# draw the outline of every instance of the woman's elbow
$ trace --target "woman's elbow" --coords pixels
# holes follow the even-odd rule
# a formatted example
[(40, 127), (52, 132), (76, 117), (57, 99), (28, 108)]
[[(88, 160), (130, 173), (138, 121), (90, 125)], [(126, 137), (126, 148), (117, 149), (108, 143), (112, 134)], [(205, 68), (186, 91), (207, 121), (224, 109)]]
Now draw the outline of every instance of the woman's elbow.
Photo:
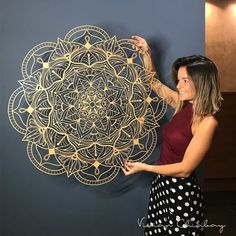
[(187, 178), (191, 176), (191, 173), (189, 172), (183, 172), (181, 175), (182, 178)]
[(190, 177), (192, 173), (192, 171), (188, 170), (185, 169), (184, 171), (183, 169), (179, 175), (179, 177), (186, 178)]
[(193, 171), (193, 170), (190, 166), (185, 164), (185, 163), (182, 162), (181, 164), (180, 173), (181, 177), (186, 178), (190, 177)]

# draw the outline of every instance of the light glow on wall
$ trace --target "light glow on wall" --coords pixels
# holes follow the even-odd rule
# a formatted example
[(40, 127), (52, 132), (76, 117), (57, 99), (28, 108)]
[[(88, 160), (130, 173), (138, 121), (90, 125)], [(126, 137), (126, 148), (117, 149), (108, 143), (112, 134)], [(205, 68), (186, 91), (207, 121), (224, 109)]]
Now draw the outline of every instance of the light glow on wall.
[(235, 3), (231, 5), (230, 4), (230, 8), (233, 16), (236, 17), (236, 3)]
[(210, 3), (206, 3), (205, 6), (205, 16), (206, 18), (210, 16), (212, 13), (212, 5)]

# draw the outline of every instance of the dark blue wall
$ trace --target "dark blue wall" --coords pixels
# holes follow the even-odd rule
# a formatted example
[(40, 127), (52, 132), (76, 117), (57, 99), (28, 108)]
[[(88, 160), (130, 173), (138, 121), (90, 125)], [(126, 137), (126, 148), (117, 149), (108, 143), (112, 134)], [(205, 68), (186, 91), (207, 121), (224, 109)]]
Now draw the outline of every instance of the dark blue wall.
[[(138, 227), (137, 219), (146, 216), (150, 183), (153, 176), (149, 174), (139, 174), (126, 178), (122, 173), (113, 181), (103, 186), (95, 187), (85, 186), (72, 179), (68, 179), (64, 176), (56, 177), (46, 175), (38, 171), (27, 158), (26, 143), (21, 141), (22, 135), (16, 132), (10, 124), (7, 114), (7, 106), (10, 95), (20, 85), (16, 82), (21, 79), (21, 63), (25, 55), (33, 46), (46, 41), (55, 41), (57, 37), (63, 37), (68, 31), (74, 27), (86, 24), (96, 25), (104, 29), (111, 35), (115, 35), (119, 38), (127, 38), (136, 33), (148, 39), (155, 54), (155, 63), (163, 80), (168, 83), (171, 64), (175, 58), (196, 53), (204, 53), (204, 0), (197, 0), (111, 0), (67, 0), (63, 1), (49, 0), (0, 0), (0, 103), (1, 161), (1, 176), (0, 204), (1, 224), (0, 234), (4, 236), (66, 236), (73, 235), (92, 236), (121, 235), (134, 236), (142, 235), (143, 229)], [(155, 152), (147, 162), (154, 162), (159, 152), (159, 145)]]

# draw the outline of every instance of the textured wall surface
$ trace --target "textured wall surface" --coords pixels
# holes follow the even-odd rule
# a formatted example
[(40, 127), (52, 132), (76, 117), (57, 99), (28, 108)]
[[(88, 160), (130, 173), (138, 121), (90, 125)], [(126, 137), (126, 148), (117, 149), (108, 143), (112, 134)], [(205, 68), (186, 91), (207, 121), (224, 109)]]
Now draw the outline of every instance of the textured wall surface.
[(236, 1), (234, 0), (217, 1), (213, 0), (206, 0), (206, 32), (205, 30), (206, 37), (206, 55), (213, 59), (216, 63), (219, 70), (221, 86), (221, 90), (225, 92), (236, 91), (236, 65), (235, 67), (236, 56)]

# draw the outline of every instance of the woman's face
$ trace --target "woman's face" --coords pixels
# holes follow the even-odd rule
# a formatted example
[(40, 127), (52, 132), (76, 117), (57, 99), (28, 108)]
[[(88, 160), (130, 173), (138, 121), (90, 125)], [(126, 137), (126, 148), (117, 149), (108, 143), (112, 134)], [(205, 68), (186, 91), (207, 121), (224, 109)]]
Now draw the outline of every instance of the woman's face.
[(195, 99), (196, 95), (196, 89), (194, 85), (193, 81), (189, 75), (188, 75), (186, 67), (180, 67), (178, 71), (178, 82), (176, 87), (177, 87), (179, 93), (179, 97), (180, 101), (191, 101), (191, 102)]

